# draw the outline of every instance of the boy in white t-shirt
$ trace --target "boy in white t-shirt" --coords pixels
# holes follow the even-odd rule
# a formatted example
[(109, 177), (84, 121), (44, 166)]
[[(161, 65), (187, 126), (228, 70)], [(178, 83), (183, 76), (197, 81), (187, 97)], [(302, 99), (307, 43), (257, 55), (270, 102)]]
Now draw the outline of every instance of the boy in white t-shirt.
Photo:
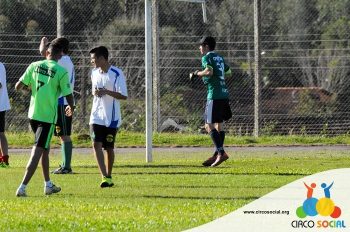
[[(58, 168), (51, 173), (55, 174), (69, 174), (73, 173), (71, 166), (72, 154), (73, 146), (71, 137), (72, 125), (72, 116), (67, 116), (65, 113), (65, 109), (68, 105), (66, 98), (61, 95), (58, 100), (58, 105), (57, 114), (58, 118), (56, 123), (55, 128), (54, 134), (59, 137), (61, 141), (62, 163), (59, 168)], [(62, 47), (62, 57), (59, 59), (58, 64), (65, 68), (68, 73), (69, 77), (70, 85), (73, 92), (75, 81), (75, 76), (74, 65), (69, 55), (68, 56), (69, 48), (69, 40), (64, 37), (60, 37), (55, 39), (50, 43), (56, 43)], [(42, 37), (39, 49), (41, 54), (44, 56), (46, 55), (44, 54), (49, 43), (47, 37)]]
[(8, 146), (8, 144), (6, 136), (4, 132), (5, 130), (5, 112), (10, 109), (10, 105), (7, 88), (6, 77), (6, 71), (4, 66), (1, 62), (0, 65), (0, 167), (8, 167), (9, 163)]
[[(93, 144), (94, 153), (102, 176), (101, 188), (110, 187), (114, 185), (112, 181), (112, 169), (115, 155), (114, 152), (114, 145), (116, 133), (122, 122), (120, 108), (120, 104), (119, 100), (127, 100), (127, 90), (125, 78), (123, 72), (118, 68), (110, 64), (108, 60), (108, 49), (103, 46), (99, 46), (92, 49), (90, 52), (91, 63), (94, 67), (91, 74), (93, 101), (89, 125), (90, 123), (90, 131)], [(104, 154), (102, 148), (106, 150), (107, 155), (106, 164), (105, 163)]]

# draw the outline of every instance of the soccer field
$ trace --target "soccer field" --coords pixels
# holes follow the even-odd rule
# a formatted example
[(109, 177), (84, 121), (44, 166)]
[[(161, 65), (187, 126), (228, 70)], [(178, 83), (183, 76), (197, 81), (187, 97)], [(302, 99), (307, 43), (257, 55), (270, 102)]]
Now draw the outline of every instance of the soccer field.
[[(337, 149), (331, 150), (318, 149), (296, 150), (241, 150), (233, 153), (234, 148), (230, 148), (231, 158), (220, 166), (215, 168), (206, 168), (200, 166), (201, 161), (207, 158), (209, 150), (199, 149), (191, 152), (172, 149), (154, 152), (154, 162), (150, 164), (145, 164), (143, 152), (130, 149), (130, 152), (117, 153), (117, 157), (113, 175), (115, 186), (109, 189), (100, 189), (99, 185), (100, 177), (96, 163), (91, 153), (85, 154), (74, 154), (73, 161), (73, 171), (77, 174), (67, 175), (52, 175), (51, 177), (55, 184), (62, 187), (62, 192), (47, 197), (43, 195), (43, 181), (40, 168), (35, 174), (27, 189), (28, 198), (15, 198), (15, 192), (22, 178), (29, 153), (12, 155), (11, 160), (11, 167), (0, 169), (1, 180), (0, 184), (1, 206), (0, 210), (2, 217), (0, 223), (2, 231), (179, 231), (200, 225), (222, 216), (264, 195), (269, 192), (303, 176), (326, 170), (350, 166), (350, 151)], [(60, 162), (60, 156), (57, 152), (51, 155), (51, 170)]]

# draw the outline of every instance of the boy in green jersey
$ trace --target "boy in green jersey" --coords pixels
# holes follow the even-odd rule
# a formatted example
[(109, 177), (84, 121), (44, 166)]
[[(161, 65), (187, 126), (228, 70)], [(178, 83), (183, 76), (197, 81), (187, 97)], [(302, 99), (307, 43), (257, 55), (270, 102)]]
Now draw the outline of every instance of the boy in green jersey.
[(51, 181), (49, 175), (49, 147), (57, 118), (57, 112), (58, 98), (60, 95), (65, 96), (68, 102), (68, 106), (65, 110), (67, 115), (72, 115), (74, 110), (74, 104), (72, 92), (69, 82), (67, 71), (56, 62), (61, 58), (62, 51), (62, 47), (57, 44), (51, 44), (48, 48), (45, 55), (47, 59), (30, 64), (23, 75), (15, 85), (17, 91), (26, 87), (31, 90), (31, 97), (28, 115), (31, 127), (35, 135), (35, 143), (32, 149), (31, 156), (26, 167), (26, 171), (21, 184), (17, 190), (16, 196), (21, 197), (26, 197), (26, 187), (37, 168), (40, 158), (45, 182), (44, 191), (45, 196), (55, 193), (60, 192), (61, 188), (54, 185)]
[(209, 36), (201, 38), (200, 47), (200, 51), (203, 56), (202, 59), (202, 71), (197, 70), (193, 73), (190, 74), (190, 79), (201, 77), (207, 88), (207, 103), (205, 111), (205, 128), (210, 135), (216, 149), (214, 155), (206, 160), (203, 164), (205, 166), (217, 166), (229, 158), (224, 149), (225, 132), (223, 129), (223, 122), (231, 118), (232, 114), (229, 103), (229, 96), (227, 87), (225, 81), (225, 75), (230, 75), (231, 71), (229, 67), (224, 61), (223, 57), (214, 52), (216, 44), (215, 38)]

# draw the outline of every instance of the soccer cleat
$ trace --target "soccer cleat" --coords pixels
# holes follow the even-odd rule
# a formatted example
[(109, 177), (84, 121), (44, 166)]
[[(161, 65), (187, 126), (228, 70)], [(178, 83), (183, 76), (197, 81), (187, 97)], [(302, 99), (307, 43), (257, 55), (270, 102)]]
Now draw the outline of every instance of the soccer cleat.
[(223, 162), (227, 160), (229, 157), (225, 152), (222, 154), (217, 155), (215, 162), (211, 164), (211, 167), (214, 167), (219, 165)]
[(18, 188), (16, 192), (16, 196), (19, 197), (27, 197), (27, 195), (25, 189), (19, 188)]
[(0, 166), (3, 167), (8, 167), (9, 165), (9, 156), (7, 155), (5, 156), (1, 156), (0, 159)]
[(217, 152), (214, 153), (214, 154), (201, 164), (204, 166), (211, 166), (216, 160), (217, 156)]
[(61, 190), (61, 188), (57, 186), (54, 185), (54, 184), (50, 187), (46, 186), (44, 187), (44, 191), (45, 195), (49, 195), (60, 192)]
[(101, 181), (100, 186), (102, 188), (111, 187), (115, 184), (112, 182), (112, 178), (111, 177), (107, 178), (109, 177), (103, 177), (102, 179), (102, 183)]
[(9, 168), (9, 164), (3, 163), (5, 162), (0, 162), (0, 168)]
[(54, 174), (71, 174), (73, 173), (71, 168), (67, 168), (60, 166), (59, 168), (51, 172)]

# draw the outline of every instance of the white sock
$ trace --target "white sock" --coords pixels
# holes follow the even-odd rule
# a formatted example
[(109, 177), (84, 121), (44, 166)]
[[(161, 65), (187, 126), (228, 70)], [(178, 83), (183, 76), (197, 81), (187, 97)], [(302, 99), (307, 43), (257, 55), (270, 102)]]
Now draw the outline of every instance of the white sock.
[(45, 187), (52, 187), (53, 184), (52, 183), (50, 179), (49, 181), (45, 181)]
[(27, 185), (21, 184), (19, 187), (19, 189), (25, 190)]

